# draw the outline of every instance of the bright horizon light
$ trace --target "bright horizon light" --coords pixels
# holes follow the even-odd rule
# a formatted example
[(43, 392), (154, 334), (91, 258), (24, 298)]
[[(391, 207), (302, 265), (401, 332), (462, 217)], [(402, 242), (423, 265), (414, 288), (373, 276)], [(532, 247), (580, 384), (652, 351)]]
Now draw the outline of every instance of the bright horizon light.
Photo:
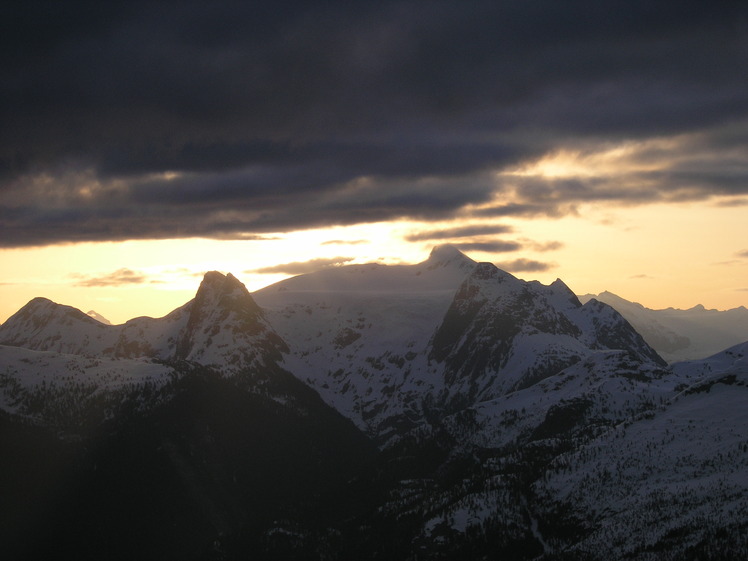
[[(404, 239), (415, 232), (452, 231), (459, 227), (496, 225), (498, 221), (458, 220), (431, 222), (402, 221), (264, 235), (262, 239), (242, 240), (192, 239), (87, 243), (0, 250), (0, 303), (0, 319), (4, 321), (37, 295), (87, 311), (94, 310), (116, 324), (141, 315), (160, 317), (192, 299), (205, 272), (213, 270), (234, 274), (251, 292), (294, 275), (289, 273), (260, 273), (256, 270), (291, 263), (301, 264), (316, 259), (341, 265), (372, 262), (387, 264), (416, 263), (426, 259), (433, 245), (502, 240), (518, 243), (522, 249), (501, 253), (467, 249), (463, 253), (477, 261), (490, 261), (524, 279), (549, 283), (560, 277), (576, 294), (610, 292), (653, 309), (673, 307), (686, 309), (701, 304), (708, 308), (729, 309), (747, 304), (748, 260), (739, 257), (744, 250), (744, 208), (685, 203), (641, 206), (633, 208), (586, 204), (580, 215), (546, 220), (502, 219), (509, 233), (468, 239), (460, 237), (409, 242)], [(546, 264), (547, 270), (511, 271), (518, 258)]]

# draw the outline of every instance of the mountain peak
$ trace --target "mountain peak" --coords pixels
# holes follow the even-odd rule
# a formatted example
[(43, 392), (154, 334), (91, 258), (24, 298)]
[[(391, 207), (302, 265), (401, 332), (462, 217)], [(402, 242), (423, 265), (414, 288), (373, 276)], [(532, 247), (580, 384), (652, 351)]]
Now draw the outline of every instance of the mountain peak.
[(442, 244), (434, 247), (431, 252), (427, 261), (429, 268), (445, 267), (455, 265), (462, 268), (466, 265), (473, 267), (476, 263), (462, 252), (455, 245), (449, 244)]
[[(189, 315), (185, 329), (180, 335), (176, 348), (176, 357), (211, 364), (250, 365), (261, 353), (266, 362), (281, 359), (280, 352), (284, 352), (287, 348), (285, 344), (273, 331), (264, 319), (264, 313), (254, 300), (243, 283), (231, 274), (225, 275), (216, 271), (206, 273), (194, 299), (190, 304)], [(258, 354), (257, 348), (261, 348), (263, 352)]]
[(210, 271), (205, 274), (197, 292), (196, 299), (202, 302), (208, 301), (216, 304), (227, 296), (231, 296), (242, 299), (251, 298), (244, 284), (230, 273), (225, 275), (217, 271)]
[(230, 272), (226, 275), (218, 271), (209, 271), (204, 274), (203, 279), (201, 283), (201, 288), (204, 286), (215, 286), (219, 287), (223, 285), (228, 282), (240, 283)]

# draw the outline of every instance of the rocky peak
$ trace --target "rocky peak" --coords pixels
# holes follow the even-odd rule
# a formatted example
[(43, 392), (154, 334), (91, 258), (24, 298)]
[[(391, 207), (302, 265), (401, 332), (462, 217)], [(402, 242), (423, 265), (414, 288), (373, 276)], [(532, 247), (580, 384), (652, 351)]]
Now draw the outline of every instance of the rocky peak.
[(210, 312), (216, 309), (221, 309), (225, 312), (232, 310), (244, 314), (249, 314), (255, 316), (263, 314), (243, 283), (230, 273), (226, 275), (216, 271), (212, 271), (205, 274), (194, 300), (191, 312), (191, 317)]
[(557, 279), (549, 285), (547, 290), (548, 296), (561, 310), (568, 307), (575, 308), (580, 308), (582, 304), (576, 294), (560, 279)]
[[(246, 365), (254, 360), (259, 349), (272, 356), (274, 360), (280, 359), (280, 352), (286, 351), (287, 347), (275, 333), (265, 320), (263, 310), (259, 307), (243, 284), (231, 274), (224, 275), (216, 271), (211, 271), (206, 274), (189, 309), (189, 317), (186, 327), (180, 335), (176, 348), (176, 357), (211, 363), (225, 361), (235, 365)], [(225, 353), (235, 353), (230, 357), (224, 356)]]

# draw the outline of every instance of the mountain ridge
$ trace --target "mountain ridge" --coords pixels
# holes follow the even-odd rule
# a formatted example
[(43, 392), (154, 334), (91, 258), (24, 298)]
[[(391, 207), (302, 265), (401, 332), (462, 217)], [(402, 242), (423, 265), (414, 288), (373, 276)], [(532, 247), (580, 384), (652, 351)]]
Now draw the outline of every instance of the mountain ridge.
[[(347, 265), (288, 279), (252, 293), (233, 275), (207, 272), (193, 299), (162, 318), (136, 318), (120, 326), (106, 326), (76, 310), (39, 298), (0, 327), (0, 438), (18, 452), (0, 457), (0, 479), (12, 488), (27, 471), (42, 490), (48, 485), (37, 444), (43, 442), (69, 459), (63, 468), (76, 475), (76, 505), (71, 522), (42, 528), (42, 534), (92, 558), (111, 557), (110, 543), (117, 543), (133, 557), (163, 558), (165, 550), (185, 559), (278, 558), (380, 559), (511, 558), (520, 560), (589, 559), (732, 559), (748, 554), (741, 532), (748, 529), (748, 454), (745, 412), (747, 342), (709, 358), (669, 366), (616, 309), (594, 298), (583, 303), (560, 278), (548, 285), (521, 280), (489, 263), (477, 263), (451, 246), (440, 246), (418, 265)], [(115, 506), (122, 501), (134, 525), (145, 538), (140, 546), (127, 535)], [(36, 513), (20, 494), (0, 508), (0, 514), (12, 520), (11, 508)], [(85, 540), (72, 530), (76, 521), (102, 540)], [(155, 476), (144, 495), (139, 473)], [(141, 505), (124, 498), (152, 496)], [(64, 507), (52, 519), (66, 521)], [(120, 497), (110, 504), (95, 497)], [(160, 514), (145, 512), (151, 502)]]
[(594, 298), (605, 302), (620, 312), (663, 357), (670, 363), (707, 357), (729, 347), (748, 340), (748, 310), (743, 306), (724, 311), (707, 309), (701, 304), (686, 310), (671, 308), (655, 310), (625, 299), (607, 290), (598, 295), (581, 295), (580, 300), (585, 301)]

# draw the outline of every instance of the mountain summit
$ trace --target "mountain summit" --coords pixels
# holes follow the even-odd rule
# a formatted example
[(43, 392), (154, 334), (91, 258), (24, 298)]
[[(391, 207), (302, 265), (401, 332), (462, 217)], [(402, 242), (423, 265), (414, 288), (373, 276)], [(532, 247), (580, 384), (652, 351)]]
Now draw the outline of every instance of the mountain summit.
[(247, 366), (256, 360), (277, 362), (282, 359), (281, 353), (289, 351), (286, 345), (265, 320), (263, 312), (242, 283), (231, 274), (225, 275), (215, 271), (206, 274), (193, 301), (189, 304), (189, 316), (176, 344), (175, 357), (220, 367), (224, 365)]
[(444, 267), (454, 267), (462, 269), (470, 269), (477, 263), (471, 259), (462, 252), (455, 246), (451, 244), (442, 244), (434, 247), (425, 263), (431, 268)]

